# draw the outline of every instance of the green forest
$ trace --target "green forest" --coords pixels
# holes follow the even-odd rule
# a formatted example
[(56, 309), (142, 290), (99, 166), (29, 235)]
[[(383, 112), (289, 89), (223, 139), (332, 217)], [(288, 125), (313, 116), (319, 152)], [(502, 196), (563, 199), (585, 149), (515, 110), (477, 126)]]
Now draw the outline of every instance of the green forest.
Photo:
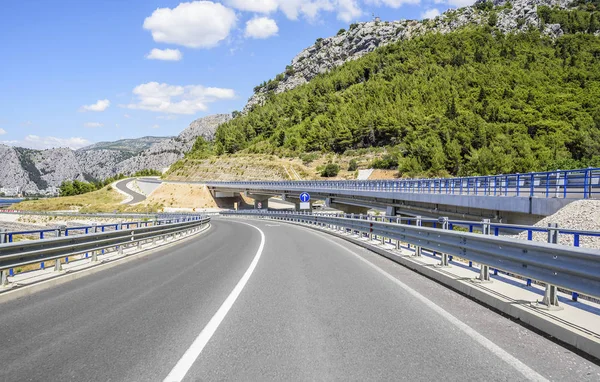
[[(561, 23), (569, 33), (556, 39), (548, 38), (536, 29), (516, 34), (502, 34), (492, 26), (472, 27), (444, 35), (434, 33), (389, 45), (317, 77), (305, 85), (277, 95), (270, 93), (264, 105), (254, 107), (247, 115), (241, 115), (218, 128), (214, 147), (215, 154), (231, 154), (239, 151), (294, 156), (313, 151), (341, 153), (360, 148), (387, 147), (391, 157), (381, 162), (405, 175), (426, 174), (431, 176), (495, 174), (563, 169), (600, 165), (600, 38), (592, 34), (599, 23), (598, 12), (588, 6), (575, 10), (562, 10), (539, 7), (538, 12), (544, 23)], [(202, 142), (196, 149), (206, 151), (207, 147)]]

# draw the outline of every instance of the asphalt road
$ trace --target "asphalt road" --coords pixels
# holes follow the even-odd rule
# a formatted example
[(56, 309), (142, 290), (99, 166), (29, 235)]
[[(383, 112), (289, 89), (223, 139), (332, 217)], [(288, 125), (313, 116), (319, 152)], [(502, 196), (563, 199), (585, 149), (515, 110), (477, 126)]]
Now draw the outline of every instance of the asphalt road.
[[(483, 380), (516, 381), (524, 380), (599, 381), (600, 367), (584, 358), (442, 286), (381, 257), (336, 238), (304, 228), (256, 220), (237, 221), (213, 219), (213, 227), (202, 236), (142, 258), (0, 306), (0, 381), (163, 381), (168, 375), (185, 376), (184, 380)], [(264, 248), (260, 252), (262, 236), (257, 227), (264, 233)]]
[(130, 204), (130, 205), (139, 203), (145, 200), (146, 196), (142, 194), (132, 190), (128, 188), (127, 187), (126, 185), (132, 181), (134, 180), (130, 178), (123, 180), (116, 183), (115, 186), (117, 188), (123, 192), (131, 196), (132, 200), (124, 204)]

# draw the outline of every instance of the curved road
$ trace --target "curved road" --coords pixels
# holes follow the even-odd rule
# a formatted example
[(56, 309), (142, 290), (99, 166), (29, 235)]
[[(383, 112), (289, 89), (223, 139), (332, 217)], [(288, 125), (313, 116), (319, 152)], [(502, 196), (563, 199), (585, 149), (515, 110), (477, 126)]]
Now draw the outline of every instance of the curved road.
[(213, 220), (213, 227), (201, 236), (113, 268), (4, 304), (0, 304), (0, 381), (18, 380), (39, 381), (153, 381), (172, 380), (489, 380), (510, 381), (533, 380), (592, 381), (600, 379), (600, 367), (539, 335), (434, 282), (366, 250), (325, 234), (300, 227), (255, 220)]
[(142, 194), (127, 188), (127, 184), (133, 181), (134, 179), (129, 178), (120, 181), (115, 184), (115, 187), (121, 191), (131, 196), (132, 200), (123, 204), (131, 205), (139, 203), (145, 200), (146, 196)]

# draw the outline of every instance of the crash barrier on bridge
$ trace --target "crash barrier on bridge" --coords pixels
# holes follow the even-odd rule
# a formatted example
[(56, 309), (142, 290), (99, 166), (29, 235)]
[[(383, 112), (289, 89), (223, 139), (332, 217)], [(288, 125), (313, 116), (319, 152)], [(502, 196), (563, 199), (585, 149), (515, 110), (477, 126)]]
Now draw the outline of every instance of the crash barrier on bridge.
[(282, 212), (230, 211), (221, 214), (225, 216), (252, 216), (315, 225), (345, 232), (357, 233), (361, 236), (381, 238), (382, 242), (394, 240), (398, 249), (404, 243), (414, 246), (414, 256), (421, 256), (423, 250), (428, 250), (441, 255), (440, 266), (449, 267), (452, 255), (480, 265), (479, 282), (490, 282), (490, 268), (497, 269), (546, 284), (546, 291), (542, 304), (549, 308), (558, 307), (558, 298), (557, 287), (600, 299), (600, 251), (557, 244), (557, 227), (549, 227), (548, 243), (530, 241), (491, 235), (489, 220), (482, 223), (483, 234), (449, 230), (449, 220), (445, 218), (438, 219), (441, 229), (416, 225), (400, 224), (400, 219), (396, 222), (369, 220), (354, 218)]
[(454, 178), (381, 180), (363, 181), (290, 181), (268, 182), (257, 181), (237, 182), (208, 182), (207, 186), (214, 187), (277, 191), (338, 190), (408, 193), (418, 193), (460, 195), (505, 196), (586, 199), (600, 197), (600, 168), (589, 168), (587, 169), (519, 174)]
[[(121, 255), (124, 248), (135, 244), (140, 250), (143, 244), (149, 242), (155, 243), (157, 239), (171, 237), (197, 231), (210, 222), (210, 216), (198, 216), (169, 221), (161, 221), (156, 224), (126, 228), (117, 224), (118, 229), (102, 232), (93, 232), (86, 235), (66, 236), (35, 240), (0, 244), (0, 267), (1, 277), (0, 286), (8, 284), (8, 275), (12, 276), (14, 268), (32, 264), (41, 264), (41, 268), (44, 269), (44, 261), (56, 260), (55, 265), (56, 272), (61, 270), (61, 258), (68, 262), (68, 257), (78, 255), (85, 255), (95, 262), (99, 253), (103, 254), (107, 251), (118, 251)], [(6, 233), (2, 233), (4, 240)]]

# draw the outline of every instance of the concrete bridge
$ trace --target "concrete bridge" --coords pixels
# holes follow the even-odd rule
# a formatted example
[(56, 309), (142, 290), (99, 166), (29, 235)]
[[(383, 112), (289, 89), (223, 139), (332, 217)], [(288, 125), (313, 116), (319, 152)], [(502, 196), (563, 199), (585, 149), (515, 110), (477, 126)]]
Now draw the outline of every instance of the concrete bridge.
[(458, 178), (358, 181), (292, 181), (270, 182), (209, 182), (207, 185), (215, 197), (228, 196), (238, 192), (244, 193), (255, 200), (255, 207), (267, 208), (267, 201), (275, 196), (294, 203), (299, 208), (299, 195), (303, 192), (309, 192), (313, 200), (318, 199), (325, 200), (327, 206), (349, 213), (364, 213), (373, 208), (385, 210), (387, 215), (444, 216), (476, 220), (488, 218), (495, 222), (527, 224), (532, 223), (552, 214), (575, 200), (597, 198), (600, 191), (600, 168), (586, 169), (537, 173)]

